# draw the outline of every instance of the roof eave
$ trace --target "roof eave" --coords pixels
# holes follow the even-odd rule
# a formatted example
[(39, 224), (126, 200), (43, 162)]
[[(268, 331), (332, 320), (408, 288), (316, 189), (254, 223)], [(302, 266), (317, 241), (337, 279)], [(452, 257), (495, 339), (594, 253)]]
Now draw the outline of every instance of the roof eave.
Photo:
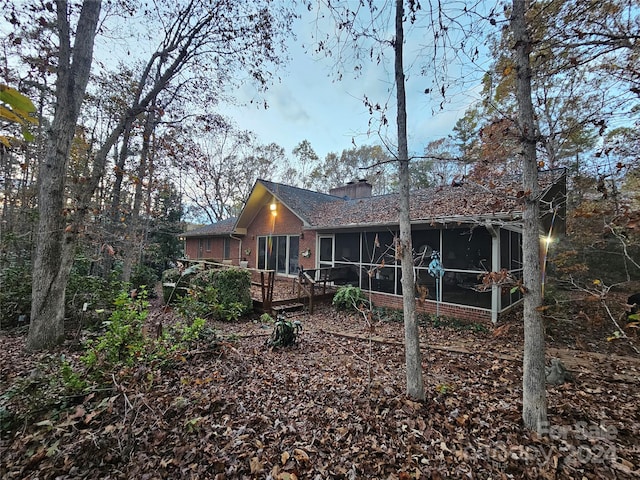
[[(411, 220), (411, 225), (432, 225), (436, 224), (445, 225), (454, 223), (461, 224), (480, 224), (488, 222), (493, 223), (501, 223), (519, 221), (521, 220), (522, 212), (502, 212), (493, 214), (483, 214), (468, 216), (436, 216), (429, 218)], [(394, 222), (355, 223), (336, 225), (312, 225), (308, 229), (323, 230), (355, 229), (387, 227), (399, 225), (399, 222)]]

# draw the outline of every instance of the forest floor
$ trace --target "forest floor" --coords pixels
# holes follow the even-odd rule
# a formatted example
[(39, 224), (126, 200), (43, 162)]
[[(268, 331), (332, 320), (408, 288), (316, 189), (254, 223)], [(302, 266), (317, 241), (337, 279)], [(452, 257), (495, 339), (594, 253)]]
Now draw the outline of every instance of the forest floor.
[[(571, 381), (547, 387), (549, 435), (539, 436), (522, 427), (522, 314), (517, 312), (495, 326), (445, 320), (420, 326), (427, 401), (415, 402), (406, 397), (402, 322), (396, 318), (374, 319), (369, 325), (361, 315), (338, 312), (329, 306), (296, 317), (304, 326), (296, 347), (271, 350), (265, 345), (274, 325), (261, 322), (257, 315), (234, 323), (212, 322), (218, 341), (193, 350), (168, 369), (138, 365), (128, 376), (116, 371), (111, 387), (75, 398), (53, 411), (43, 411), (31, 423), (3, 430), (0, 445), (0, 477), (4, 479), (183, 479), (405, 479), (454, 478), (485, 479), (640, 478), (640, 357), (628, 339), (607, 340), (616, 328), (596, 304), (576, 308), (574, 313), (546, 311), (547, 358), (560, 357), (571, 373)], [(1, 381), (4, 398), (18, 379), (41, 375), (53, 354), (73, 361), (80, 354), (71, 342), (53, 353), (26, 354), (24, 332), (6, 332), (0, 336), (2, 353)], [(147, 321), (169, 323), (173, 316), (156, 305)], [(0, 408), (11, 408), (7, 400)]]

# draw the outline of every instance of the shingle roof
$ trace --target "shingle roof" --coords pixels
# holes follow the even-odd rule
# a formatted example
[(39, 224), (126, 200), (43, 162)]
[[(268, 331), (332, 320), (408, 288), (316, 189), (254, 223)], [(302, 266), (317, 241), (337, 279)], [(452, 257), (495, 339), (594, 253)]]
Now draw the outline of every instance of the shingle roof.
[[(480, 186), (467, 183), (458, 187), (446, 186), (418, 190), (410, 192), (410, 217), (412, 221), (430, 221), (436, 218), (453, 217), (468, 217), (500, 214), (504, 215), (523, 210), (515, 201), (497, 194)], [(316, 210), (311, 223), (316, 227), (342, 227), (352, 225), (377, 224), (397, 224), (399, 213), (399, 193), (380, 196), (335, 202), (320, 210)]]
[[(521, 186), (519, 179), (490, 183), (486, 186), (467, 181), (458, 187), (449, 185), (417, 190), (410, 192), (410, 217), (412, 222), (457, 221), (481, 217), (518, 218), (523, 210)], [(399, 193), (387, 195), (332, 202), (315, 211), (310, 222), (316, 228), (336, 228), (354, 226), (397, 224), (399, 213)], [(543, 188), (559, 180), (563, 172), (558, 171), (554, 172), (540, 172), (540, 183)]]
[(318, 211), (322, 211), (326, 206), (337, 202), (340, 203), (344, 202), (343, 198), (332, 195), (278, 183), (268, 181), (259, 179), (259, 181), (281, 201), (285, 205), (302, 219), (307, 222), (312, 224), (311, 220)]
[(236, 216), (228, 219), (222, 220), (216, 223), (185, 232), (179, 235), (183, 237), (196, 237), (220, 235), (228, 235), (233, 233), (236, 221)]

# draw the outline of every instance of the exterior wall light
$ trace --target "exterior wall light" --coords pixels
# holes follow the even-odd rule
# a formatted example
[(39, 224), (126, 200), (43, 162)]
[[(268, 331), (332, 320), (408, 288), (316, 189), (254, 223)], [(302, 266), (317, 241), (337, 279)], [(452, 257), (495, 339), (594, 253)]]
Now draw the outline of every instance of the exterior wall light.
[(274, 200), (269, 206), (271, 213), (274, 217), (277, 216), (277, 205)]

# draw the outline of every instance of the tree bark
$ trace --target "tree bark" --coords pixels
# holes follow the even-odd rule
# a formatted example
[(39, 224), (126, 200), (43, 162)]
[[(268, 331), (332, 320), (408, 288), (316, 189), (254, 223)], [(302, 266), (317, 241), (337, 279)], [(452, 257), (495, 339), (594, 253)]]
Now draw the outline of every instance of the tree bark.
[[(140, 212), (143, 201), (143, 180), (147, 174), (147, 166), (151, 152), (151, 138), (155, 129), (156, 125), (155, 107), (150, 109), (146, 116), (143, 134), (143, 142), (140, 156), (140, 160), (137, 171), (135, 186), (134, 200), (128, 223), (124, 240), (125, 245), (128, 245), (125, 252), (122, 278), (124, 282), (130, 282), (134, 266), (139, 263), (141, 242), (145, 235), (141, 230), (141, 225)], [(150, 285), (149, 288), (154, 287)]]
[(92, 63), (93, 46), (102, 2), (94, 0), (85, 0), (79, 17), (73, 49), (71, 45), (67, 0), (57, 0), (57, 22), (60, 44), (56, 91), (56, 109), (48, 135), (45, 157), (41, 167), (39, 194), (39, 217), (33, 269), (31, 320), (26, 346), (33, 351), (49, 348), (61, 342), (64, 338), (65, 288), (73, 259), (73, 236), (67, 231), (65, 213), (65, 181), (69, 154)]
[(523, 407), (522, 416), (525, 427), (540, 432), (546, 427), (547, 417), (544, 328), (539, 308), (542, 304), (540, 253), (540, 233), (538, 169), (536, 155), (536, 132), (531, 94), (531, 70), (530, 61), (531, 41), (529, 37), (525, 15), (528, 0), (513, 0), (513, 9), (511, 19), (511, 26), (514, 36), (517, 74), (516, 85), (516, 93), (518, 104), (518, 117), (521, 139), (523, 163), (523, 186), (525, 204), (523, 215), (523, 282), (526, 289), (524, 296), (524, 345), (523, 368)]
[(407, 395), (417, 400), (425, 399), (418, 325), (416, 315), (415, 285), (411, 236), (410, 209), (410, 180), (408, 151), (405, 82), (403, 64), (403, 0), (396, 0), (395, 25), (396, 35), (394, 47), (395, 61), (395, 74), (397, 101), (397, 117), (400, 205), (399, 219), (400, 235), (400, 242), (397, 247), (396, 257), (401, 256), (403, 301), (405, 336), (405, 351), (407, 390)]

